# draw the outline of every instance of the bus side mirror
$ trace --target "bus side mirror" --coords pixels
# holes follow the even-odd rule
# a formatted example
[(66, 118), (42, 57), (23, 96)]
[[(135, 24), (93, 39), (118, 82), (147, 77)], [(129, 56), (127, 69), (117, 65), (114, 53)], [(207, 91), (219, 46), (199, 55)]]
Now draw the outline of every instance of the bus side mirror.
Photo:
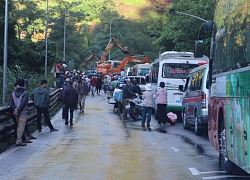
[(210, 30), (214, 30), (213, 29), (214, 22), (210, 21), (205, 21), (207, 22), (204, 22), (200, 28), (199, 34), (198, 37), (199, 40), (205, 39), (206, 35), (206, 32)]
[(178, 90), (179, 91), (183, 92), (183, 85), (179, 85)]
[(201, 40), (196, 40), (195, 42), (194, 53), (194, 57), (197, 58), (202, 58), (203, 56), (203, 41)]

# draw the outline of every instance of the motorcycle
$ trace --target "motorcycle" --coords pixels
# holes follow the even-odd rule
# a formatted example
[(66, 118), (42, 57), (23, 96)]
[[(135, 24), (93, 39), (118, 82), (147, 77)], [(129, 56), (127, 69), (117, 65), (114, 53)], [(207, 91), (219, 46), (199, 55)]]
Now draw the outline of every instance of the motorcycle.
[(143, 110), (142, 101), (140, 98), (140, 97), (135, 97), (137, 98), (129, 99), (128, 102), (128, 106), (127, 104), (126, 109), (128, 109), (129, 114), (132, 119), (135, 120), (140, 120), (142, 117), (142, 108)]

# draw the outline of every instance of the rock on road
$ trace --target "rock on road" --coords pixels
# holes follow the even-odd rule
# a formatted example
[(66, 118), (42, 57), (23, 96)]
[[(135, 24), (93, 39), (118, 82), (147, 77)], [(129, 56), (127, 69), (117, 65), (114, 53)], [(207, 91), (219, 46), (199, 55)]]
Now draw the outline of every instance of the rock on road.
[(50, 133), (47, 127), (40, 133), (35, 132), (34, 134), (38, 138), (25, 147), (13, 147), (0, 155), (0, 180), (77, 180), (86, 179), (95, 180), (132, 179), (139, 180), (143, 179), (147, 180), (156, 179), (186, 180), (201, 179), (201, 176), (194, 176), (189, 169), (191, 167), (199, 167), (204, 170), (214, 170), (217, 160), (204, 156), (198, 154), (196, 149), (192, 145), (183, 142), (182, 138), (170, 132), (172, 127), (165, 128), (171, 133), (164, 133), (164, 131), (157, 132), (156, 121), (152, 117), (152, 129), (144, 128), (140, 128), (140, 121), (135, 121), (129, 120), (125, 123), (120, 120), (119, 116), (113, 112), (113, 105), (108, 104), (105, 95), (92, 97), (87, 95), (86, 101), (85, 114), (74, 111), (74, 126), (65, 125), (61, 117), (61, 110), (52, 118), (52, 124), (60, 131)]

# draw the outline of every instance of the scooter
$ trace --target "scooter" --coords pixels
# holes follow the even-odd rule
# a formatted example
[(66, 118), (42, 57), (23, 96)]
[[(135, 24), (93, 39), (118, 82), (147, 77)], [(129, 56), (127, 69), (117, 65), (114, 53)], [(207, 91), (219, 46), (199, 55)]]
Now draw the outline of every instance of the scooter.
[(131, 99), (127, 100), (128, 102), (128, 106), (127, 104), (126, 109), (128, 109), (129, 114), (132, 119), (135, 120), (140, 120), (142, 117), (142, 108), (143, 110), (142, 101), (140, 98), (140, 97), (138, 97)]

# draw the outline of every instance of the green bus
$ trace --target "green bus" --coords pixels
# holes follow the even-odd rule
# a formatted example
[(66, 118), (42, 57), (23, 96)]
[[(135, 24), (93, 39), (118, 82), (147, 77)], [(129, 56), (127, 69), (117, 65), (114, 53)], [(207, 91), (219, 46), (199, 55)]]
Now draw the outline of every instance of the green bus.
[[(215, 9), (214, 20), (213, 22), (205, 22), (201, 27), (199, 35), (199, 40), (206, 38), (206, 32), (210, 30), (212, 31), (209, 65), (209, 75), (207, 85), (210, 95), (208, 109), (208, 129), (209, 139), (211, 143), (219, 153), (219, 163), (220, 167), (226, 169), (228, 173), (232, 172), (237, 165), (239, 167), (248, 173), (250, 173), (250, 0), (217, 0)], [(196, 42), (197, 47), (196, 52), (199, 47)]]

